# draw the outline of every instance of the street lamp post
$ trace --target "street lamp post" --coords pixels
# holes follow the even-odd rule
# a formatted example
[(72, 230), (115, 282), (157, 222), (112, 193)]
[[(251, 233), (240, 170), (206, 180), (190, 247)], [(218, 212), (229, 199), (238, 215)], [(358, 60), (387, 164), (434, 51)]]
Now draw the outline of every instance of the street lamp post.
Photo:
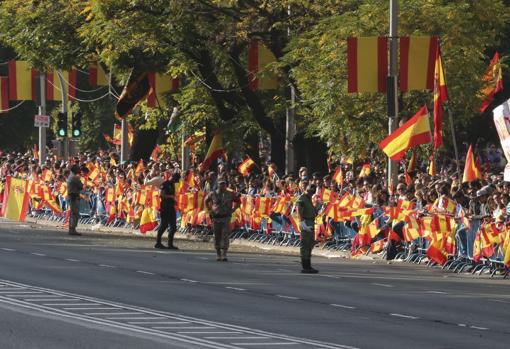
[[(387, 81), (387, 94), (388, 116), (389, 120), (388, 127), (389, 134), (393, 133), (396, 129), (398, 125), (398, 89), (397, 85), (398, 69), (398, 5), (397, 0), (390, 0), (390, 24), (389, 37), (390, 41), (389, 64), (389, 73)], [(398, 162), (388, 159), (388, 187), (390, 187), (396, 183), (398, 174)]]

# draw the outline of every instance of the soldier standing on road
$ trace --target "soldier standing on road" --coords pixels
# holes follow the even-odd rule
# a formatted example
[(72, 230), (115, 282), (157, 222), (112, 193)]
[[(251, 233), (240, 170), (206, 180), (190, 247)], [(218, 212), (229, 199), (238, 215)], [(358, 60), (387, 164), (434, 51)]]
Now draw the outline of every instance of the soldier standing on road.
[(205, 200), (205, 204), (208, 209), (210, 217), (213, 223), (213, 228), (215, 240), (215, 247), (217, 254), (217, 261), (227, 261), (227, 251), (229, 246), (230, 230), (230, 223), (232, 214), (239, 205), (239, 197), (234, 193), (227, 190), (227, 184), (224, 179), (220, 178), (217, 183), (218, 185), (217, 189), (208, 194)]
[(180, 179), (180, 174), (176, 171), (169, 180), (165, 180), (160, 186), (160, 195), (161, 199), (160, 210), (160, 214), (161, 220), (159, 228), (157, 232), (157, 241), (154, 248), (166, 248), (161, 241), (164, 233), (169, 227), (168, 238), (168, 249), (174, 250), (178, 250), (178, 247), (174, 246), (173, 242), (175, 233), (177, 229), (176, 220), (176, 213), (175, 206), (176, 202), (175, 195), (175, 185)]
[(69, 235), (73, 235), (75, 236), (82, 235), (75, 230), (77, 226), (79, 218), (80, 198), (80, 194), (83, 189), (83, 185), (80, 179), (80, 175), (81, 171), (79, 165), (73, 165), (71, 169), (71, 173), (69, 176), (67, 181), (68, 197), (67, 196), (70, 211), (69, 224)]
[(314, 244), (314, 224), (317, 211), (312, 202), (312, 197), (316, 191), (316, 185), (311, 184), (306, 187), (306, 191), (300, 196), (296, 204), (298, 215), (300, 219), (301, 241), (301, 246), (300, 251), (302, 266), (302, 273), (314, 274), (319, 272), (311, 266), (311, 255)]

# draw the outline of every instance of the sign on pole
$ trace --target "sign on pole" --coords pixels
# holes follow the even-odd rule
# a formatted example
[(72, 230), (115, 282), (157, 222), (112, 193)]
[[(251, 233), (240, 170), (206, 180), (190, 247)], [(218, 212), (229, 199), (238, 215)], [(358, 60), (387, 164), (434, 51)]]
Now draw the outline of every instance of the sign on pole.
[(34, 120), (34, 127), (44, 127), (46, 128), (50, 127), (50, 116), (46, 115), (35, 115)]

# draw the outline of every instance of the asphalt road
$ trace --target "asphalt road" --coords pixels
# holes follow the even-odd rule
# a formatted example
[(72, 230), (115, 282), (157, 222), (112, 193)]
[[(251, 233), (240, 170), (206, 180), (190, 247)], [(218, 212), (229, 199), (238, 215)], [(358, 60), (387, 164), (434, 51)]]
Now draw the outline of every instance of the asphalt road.
[(236, 252), (230, 255), (228, 263), (216, 262), (214, 253), (203, 248), (175, 251), (159, 251), (152, 249), (153, 241), (148, 239), (108, 236), (86, 233), (80, 237), (68, 237), (64, 232), (31, 225), (0, 221), (0, 348), (312, 348), (508, 348), (510, 340), (510, 280), (494, 279), (455, 274), (419, 265), (400, 263), (389, 265), (381, 261), (360, 261), (314, 258), (313, 263), (321, 272), (317, 275), (302, 275), (297, 257)]

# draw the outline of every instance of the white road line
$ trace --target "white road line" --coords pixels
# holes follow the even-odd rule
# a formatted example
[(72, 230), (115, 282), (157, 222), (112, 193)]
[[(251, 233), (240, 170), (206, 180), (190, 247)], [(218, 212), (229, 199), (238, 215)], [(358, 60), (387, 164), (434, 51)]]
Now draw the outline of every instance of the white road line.
[(372, 285), (384, 287), (391, 288), (395, 287), (393, 286), (388, 284), (376, 283), (372, 283)]
[(139, 271), (141, 270), (135, 272), (148, 275), (155, 275), (155, 273), (144, 271)]
[(501, 300), (495, 299), (488, 299), (488, 301), (497, 302), (501, 303), (510, 304), (510, 302), (508, 301)]
[(78, 308), (74, 307), (69, 307), (71, 308), (62, 308), (65, 310), (117, 310), (120, 308), (106, 307), (88, 307), (84, 308), (82, 307)]
[(2, 250), (7, 251), (17, 251), (15, 249), (5, 248), (1, 248)]
[(69, 258), (64, 260), (67, 260), (65, 261), (76, 262), (80, 262), (80, 260)]
[(460, 324), (457, 325), (460, 327), (467, 327), (467, 325), (465, 324), (460, 323)]
[(470, 326), (470, 328), (480, 330), (489, 330), (489, 328), (474, 326)]
[[(163, 319), (165, 318), (159, 317), (134, 317), (130, 316), (128, 317), (107, 317), (107, 319), (114, 320), (158, 320)], [(141, 315), (143, 314), (138, 314)]]
[(231, 343), (232, 345), (247, 346), (265, 346), (284, 345), (296, 345), (301, 343), (291, 342), (274, 342), (270, 343), (266, 342), (267, 343)]
[(179, 329), (205, 329), (215, 329), (215, 327), (196, 326), (186, 327), (178, 327), (172, 326), (174, 327), (162, 326), (156, 326), (151, 328), (156, 329), (170, 329), (174, 330)]
[(46, 257), (46, 254), (40, 253), (31, 253), (31, 255), (40, 256), (44, 257), (45, 255)]
[(84, 315), (95, 316), (115, 315), (131, 315), (140, 314), (136, 312), (124, 312), (114, 313), (110, 312), (104, 313), (106, 312), (98, 312), (100, 313), (95, 312), (97, 313), (84, 313)]
[[(219, 336), (210, 336), (212, 337), (206, 336), (208, 337), (204, 337), (204, 339), (229, 339), (233, 340), (248, 339), (265, 339), (265, 338), (261, 336), (257, 337), (253, 336), (244, 336), (238, 337), (240, 336), (235, 337)], [(271, 337), (267, 337), (267, 339), (271, 339)]]
[(446, 292), (440, 291), (427, 291), (424, 293), (437, 294), (447, 294)]
[[(43, 305), (48, 306), (84, 306), (99, 305), (99, 304), (81, 303), (43, 303)], [(71, 301), (76, 301), (75, 299)]]
[(12, 297), (16, 297), (20, 295), (34, 294), (40, 294), (43, 292), (25, 291), (17, 291), (13, 290), (11, 291), (7, 291), (1, 290), (0, 293), (1, 294)]
[(197, 283), (199, 281), (187, 279), (182, 278), (181, 280), (180, 278), (181, 281), (193, 283)]
[(224, 288), (238, 291), (246, 291), (245, 289), (236, 287), (226, 287)]
[[(48, 301), (69, 301), (69, 299), (65, 298), (59, 298), (61, 299), (53, 298), (24, 298), (25, 301), (43, 302)], [(73, 299), (73, 301), (76, 301), (76, 299)]]
[(240, 332), (226, 331), (179, 331), (176, 333), (183, 334), (241, 334)]
[[(173, 321), (130, 321), (127, 323), (134, 324), (147, 324), (160, 325), (164, 324), (169, 325), (171, 324), (176, 325), (182, 324), (187, 325), (185, 324), (189, 324), (192, 322)], [(160, 319), (164, 319), (166, 318), (162, 318)]]
[(276, 297), (281, 298), (288, 299), (297, 300), (300, 298), (291, 296), (280, 295), (276, 295)]
[(420, 318), (418, 317), (407, 315), (396, 313), (390, 313), (389, 315), (391, 316), (403, 318), (411, 319), (415, 320)]
[(343, 305), (339, 304), (330, 304), (330, 306), (343, 308), (348, 309), (356, 309), (356, 307), (352, 306)]
[(97, 266), (101, 267), (112, 268), (116, 268), (116, 266), (109, 265), (105, 264), (100, 264)]

